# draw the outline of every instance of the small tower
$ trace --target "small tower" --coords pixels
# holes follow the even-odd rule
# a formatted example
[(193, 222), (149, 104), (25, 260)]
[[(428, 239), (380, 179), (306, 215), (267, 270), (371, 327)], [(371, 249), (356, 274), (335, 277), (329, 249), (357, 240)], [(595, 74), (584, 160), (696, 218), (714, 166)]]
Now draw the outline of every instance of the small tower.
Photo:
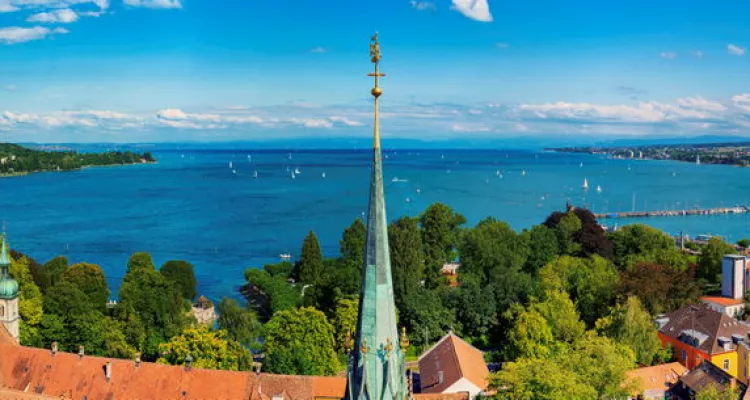
[(11, 260), (9, 254), (9, 250), (4, 231), (0, 237), (0, 321), (14, 339), (18, 342), (19, 338), (19, 319), (18, 296), (18, 283), (10, 276), (9, 271)]

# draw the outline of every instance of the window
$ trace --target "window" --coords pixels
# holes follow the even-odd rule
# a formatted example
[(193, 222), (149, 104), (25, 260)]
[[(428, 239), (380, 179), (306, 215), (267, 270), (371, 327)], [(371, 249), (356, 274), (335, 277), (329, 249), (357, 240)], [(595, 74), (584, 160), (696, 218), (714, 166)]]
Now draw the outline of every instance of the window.
[(730, 361), (727, 359), (725, 359), (723, 363), (723, 367), (725, 370), (729, 370), (730, 366)]

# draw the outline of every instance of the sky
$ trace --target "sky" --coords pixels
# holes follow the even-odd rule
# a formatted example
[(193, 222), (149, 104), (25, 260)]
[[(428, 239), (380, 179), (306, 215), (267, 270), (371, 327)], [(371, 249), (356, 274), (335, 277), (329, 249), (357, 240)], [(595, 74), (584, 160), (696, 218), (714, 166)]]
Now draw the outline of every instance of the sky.
[(372, 134), (372, 111), (369, 40), (373, 32), (379, 32), (382, 54), (382, 136), (427, 140), (550, 136), (623, 137), (726, 135), (750, 136), (750, 1), (730, 0), (719, 4), (695, 0), (603, 1), (395, 0), (282, 0), (0, 0), (0, 135), (17, 142), (114, 142), (260, 140), (299, 137), (364, 137)]

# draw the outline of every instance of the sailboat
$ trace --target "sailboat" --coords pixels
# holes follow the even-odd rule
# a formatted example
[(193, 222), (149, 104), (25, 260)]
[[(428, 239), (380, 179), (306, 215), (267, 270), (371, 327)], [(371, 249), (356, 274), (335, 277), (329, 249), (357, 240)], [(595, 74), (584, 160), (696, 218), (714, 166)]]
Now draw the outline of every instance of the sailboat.
[(579, 166), (580, 167), (582, 168), (583, 166), (583, 162), (581, 162)]
[(288, 155), (288, 159), (291, 160), (292, 158), (292, 153), (289, 153)]
[(526, 176), (526, 172), (527, 171), (523, 170), (521, 175), (524, 176)]
[(291, 178), (294, 179), (296, 178), (295, 172), (293, 170), (291, 173)]
[(696, 159), (695, 164), (699, 165), (701, 164), (700, 157), (699, 155), (696, 155)]
[(258, 174), (257, 170), (255, 170), (253, 176), (253, 178), (258, 178)]
[(301, 172), (298, 167), (296, 169), (295, 167), (294, 173), (297, 174), (301, 174)]
[(324, 171), (321, 175), (324, 180), (326, 178), (326, 174)]
[(584, 181), (582, 187), (583, 190), (588, 190), (589, 186), (586, 178), (584, 178)]
[(233, 164), (230, 160), (228, 167), (229, 166), (230, 169), (233, 168)]
[(600, 185), (597, 185), (596, 191), (598, 192), (596, 193), (601, 193), (602, 191), (602, 189)]

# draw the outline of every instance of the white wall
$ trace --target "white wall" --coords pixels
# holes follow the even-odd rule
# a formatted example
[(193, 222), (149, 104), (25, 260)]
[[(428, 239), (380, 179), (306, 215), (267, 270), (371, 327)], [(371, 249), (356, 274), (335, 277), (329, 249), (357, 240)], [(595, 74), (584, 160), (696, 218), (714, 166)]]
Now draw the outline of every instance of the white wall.
[(462, 378), (442, 392), (443, 393), (453, 393), (470, 392), (470, 399), (472, 399), (481, 392), (481, 389), (466, 378)]

